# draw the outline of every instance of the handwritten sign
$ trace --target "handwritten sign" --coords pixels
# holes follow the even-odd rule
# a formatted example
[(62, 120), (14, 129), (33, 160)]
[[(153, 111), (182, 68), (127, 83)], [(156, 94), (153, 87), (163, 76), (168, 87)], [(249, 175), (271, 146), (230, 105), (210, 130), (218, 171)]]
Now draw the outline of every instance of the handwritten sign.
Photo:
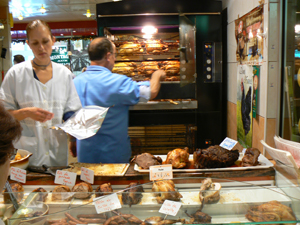
[(165, 214), (169, 215), (176, 216), (182, 204), (179, 202), (172, 201), (168, 200), (165, 200), (160, 209), (159, 212)]
[(94, 201), (95, 207), (98, 214), (105, 212), (112, 211), (112, 210), (121, 208), (121, 204), (118, 197), (116, 193), (115, 194), (111, 194), (106, 196), (102, 196), (98, 198), (95, 198)]
[(26, 172), (27, 174), (26, 170), (21, 169), (16, 167), (11, 167), (10, 170), (10, 179), (13, 180), (23, 183), (26, 183)]
[(57, 169), (54, 183), (59, 184), (70, 186), (74, 186), (76, 181), (77, 173), (70, 172), (66, 171), (58, 170)]
[(222, 147), (228, 150), (231, 150), (237, 143), (237, 141), (229, 138), (227, 136), (222, 142), (220, 145)]
[(93, 184), (94, 182), (94, 171), (86, 168), (85, 167), (81, 167), (81, 174), (80, 179), (89, 183)]
[(170, 164), (165, 164), (167, 165), (163, 165), (151, 166), (149, 167), (150, 171), (149, 176), (150, 176), (150, 180), (169, 179), (172, 179), (173, 177), (172, 165)]

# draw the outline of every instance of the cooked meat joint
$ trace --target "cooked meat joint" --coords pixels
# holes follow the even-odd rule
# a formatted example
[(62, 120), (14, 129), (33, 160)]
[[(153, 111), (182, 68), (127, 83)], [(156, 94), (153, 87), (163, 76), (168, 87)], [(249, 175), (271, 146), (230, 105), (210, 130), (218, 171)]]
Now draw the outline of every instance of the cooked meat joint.
[(202, 185), (200, 189), (199, 197), (200, 201), (204, 204), (209, 203), (215, 203), (219, 201), (220, 197), (221, 184), (219, 183), (213, 183), (211, 179), (212, 178), (207, 178), (202, 181)]
[(130, 185), (126, 187), (126, 189), (122, 195), (122, 200), (123, 204), (126, 204), (130, 206), (134, 204), (138, 204), (142, 198), (143, 197), (142, 192), (144, 192), (143, 186), (141, 186), (139, 182), (133, 182), (129, 184)]
[(256, 148), (247, 148), (247, 150), (246, 150), (243, 158), (242, 159), (242, 164), (241, 164), (243, 167), (254, 166), (258, 165), (258, 160), (260, 153), (260, 151)]
[(211, 168), (220, 168), (232, 166), (239, 157), (239, 151), (237, 150), (230, 150), (230, 151), (217, 145), (213, 146), (208, 147), (210, 148), (204, 149), (198, 149), (193, 153), (193, 157), (194, 163), (196, 169)]
[(157, 202), (161, 204), (166, 200), (180, 201), (180, 198), (182, 198), (182, 195), (178, 192), (175, 190), (175, 186), (172, 180), (164, 180), (160, 181), (157, 181), (153, 183), (152, 190), (156, 196)]
[(164, 163), (165, 164), (172, 164), (172, 167), (175, 168), (179, 169), (180, 168), (184, 168), (187, 164), (189, 161), (189, 156), (188, 149), (187, 147), (183, 149), (175, 149), (171, 151), (168, 152), (166, 160)]
[(132, 162), (134, 162), (140, 167), (143, 169), (149, 169), (150, 166), (157, 165), (161, 165), (162, 163), (162, 159), (160, 157), (156, 157), (149, 153), (143, 153), (141, 154), (133, 157)]

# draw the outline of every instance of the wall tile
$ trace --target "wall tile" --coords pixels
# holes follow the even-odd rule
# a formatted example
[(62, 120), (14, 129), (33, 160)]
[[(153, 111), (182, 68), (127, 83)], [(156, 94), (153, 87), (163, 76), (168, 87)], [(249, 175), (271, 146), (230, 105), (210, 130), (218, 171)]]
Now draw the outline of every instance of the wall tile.
[(268, 64), (266, 63), (262, 63), (262, 64), (260, 67), (260, 74), (259, 83), (258, 100), (258, 114), (261, 116), (266, 117), (266, 111), (267, 104), (266, 102), (267, 90), (265, 87), (267, 86), (268, 78)]
[(279, 103), (280, 98), (279, 94), (280, 90), (280, 88), (278, 84), (278, 76), (279, 66), (277, 62), (269, 62), (268, 80), (267, 93), (267, 118), (277, 118), (277, 110), (279, 106), (280, 102)]
[(268, 29), (267, 42), (268, 40), (268, 61), (278, 61), (279, 55), (279, 46), (280, 48), (279, 41), (279, 28), (278, 23), (279, 25), (278, 7), (278, 3), (270, 3), (269, 7), (270, 7), (269, 15), (266, 15), (266, 17), (269, 17), (269, 26), (265, 29)]
[(236, 63), (237, 62), (236, 58), (236, 54), (237, 44), (235, 34), (235, 23), (233, 22), (229, 24), (228, 23), (227, 30), (227, 38), (228, 44), (227, 42), (228, 57), (227, 59), (228, 63), (232, 63), (232, 62)]

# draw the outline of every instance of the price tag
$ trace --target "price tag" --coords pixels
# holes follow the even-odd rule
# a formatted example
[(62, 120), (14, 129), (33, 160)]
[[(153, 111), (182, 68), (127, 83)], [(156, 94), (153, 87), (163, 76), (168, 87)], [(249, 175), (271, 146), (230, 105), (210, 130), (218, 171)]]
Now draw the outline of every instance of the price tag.
[(182, 204), (179, 202), (172, 201), (168, 200), (165, 200), (160, 209), (159, 212), (165, 214), (169, 215), (176, 216)]
[(172, 179), (173, 177), (172, 165), (170, 164), (165, 164), (167, 165), (163, 165), (151, 166), (149, 167), (150, 171), (149, 176), (150, 176), (150, 180), (169, 179)]
[(16, 181), (23, 183), (26, 183), (26, 174), (27, 174), (26, 170), (21, 169), (16, 167), (11, 167), (10, 170), (10, 179)]
[(93, 184), (94, 182), (94, 171), (83, 167), (81, 167), (81, 174), (80, 179), (89, 183)]
[(227, 137), (222, 141), (223, 142), (219, 145), (222, 147), (228, 150), (231, 150), (238, 142), (235, 140), (231, 139)]
[(95, 207), (98, 214), (105, 212), (112, 211), (112, 210), (121, 208), (121, 204), (118, 197), (116, 193), (115, 194), (111, 194), (106, 196), (102, 196), (98, 198), (95, 198), (94, 201)]
[(77, 175), (77, 173), (70, 172), (66, 171), (58, 170), (57, 169), (54, 183), (59, 184), (70, 186), (74, 186), (76, 181)]

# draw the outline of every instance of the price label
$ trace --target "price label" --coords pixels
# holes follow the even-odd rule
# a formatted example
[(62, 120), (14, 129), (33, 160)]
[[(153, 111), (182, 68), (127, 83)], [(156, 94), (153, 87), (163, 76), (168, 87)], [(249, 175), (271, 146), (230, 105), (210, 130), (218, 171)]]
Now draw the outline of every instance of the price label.
[(222, 147), (228, 150), (231, 150), (238, 142), (235, 140), (231, 139), (227, 137), (222, 141), (223, 142), (219, 145)]
[(26, 174), (27, 174), (26, 170), (21, 169), (16, 167), (11, 167), (10, 170), (10, 179), (16, 181), (23, 183), (26, 183)]
[(176, 216), (182, 204), (179, 202), (172, 201), (168, 200), (165, 200), (160, 209), (159, 212), (165, 214), (169, 215)]
[(89, 183), (93, 184), (94, 182), (94, 171), (83, 167), (81, 167), (81, 174), (80, 179)]
[(171, 164), (168, 164), (164, 165), (150, 166), (150, 174), (149, 172), (150, 180), (168, 179), (172, 179), (173, 177), (172, 165)]
[(102, 196), (94, 199), (94, 203), (96, 210), (98, 214), (105, 212), (112, 211), (112, 210), (121, 208), (121, 204), (118, 197), (116, 193), (115, 194), (111, 194), (106, 196)]
[(54, 183), (59, 184), (70, 186), (74, 186), (76, 181), (77, 175), (77, 173), (70, 172), (66, 171), (58, 170), (57, 169)]

